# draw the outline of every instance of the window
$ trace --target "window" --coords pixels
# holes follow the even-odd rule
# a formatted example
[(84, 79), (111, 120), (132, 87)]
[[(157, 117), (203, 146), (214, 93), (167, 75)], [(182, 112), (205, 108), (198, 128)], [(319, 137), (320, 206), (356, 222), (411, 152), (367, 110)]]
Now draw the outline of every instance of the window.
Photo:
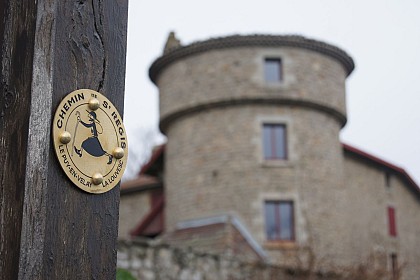
[(395, 211), (394, 207), (388, 207), (388, 218), (389, 234), (390, 236), (395, 237), (397, 236), (396, 223)]
[(386, 171), (385, 174), (385, 181), (386, 187), (390, 188), (391, 187), (390, 183), (391, 175), (389, 171)]
[(282, 124), (263, 124), (263, 144), (264, 160), (276, 160), (280, 159), (283, 160), (287, 159), (286, 138), (286, 126)]
[(294, 216), (293, 201), (265, 201), (265, 227), (267, 239), (271, 241), (292, 241), (295, 239), (294, 228)]
[(391, 263), (391, 268), (392, 276), (392, 280), (396, 280), (399, 279), (399, 270), (398, 263), (397, 254), (393, 253), (390, 255)]
[(269, 83), (274, 83), (282, 81), (282, 68), (281, 59), (277, 58), (266, 58), (264, 62), (264, 69), (265, 81)]

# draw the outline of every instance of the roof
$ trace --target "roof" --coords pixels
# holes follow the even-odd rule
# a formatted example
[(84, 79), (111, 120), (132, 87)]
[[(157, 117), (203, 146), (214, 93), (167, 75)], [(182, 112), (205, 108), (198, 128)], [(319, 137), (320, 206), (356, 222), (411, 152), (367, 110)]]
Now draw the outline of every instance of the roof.
[(162, 183), (161, 182), (158, 178), (144, 174), (143, 174), (138, 177), (132, 180), (126, 181), (121, 184), (121, 195), (139, 191), (143, 191), (162, 187)]
[(311, 39), (296, 35), (235, 35), (231, 36), (214, 38), (208, 40), (196, 42), (186, 46), (173, 47), (166, 51), (162, 56), (155, 60), (149, 69), (149, 77), (155, 84), (160, 71), (175, 61), (186, 57), (211, 50), (244, 47), (292, 47), (310, 50), (329, 56), (339, 61), (345, 69), (348, 76), (353, 71), (355, 66), (352, 58), (345, 52), (339, 48), (321, 41)]
[(160, 145), (153, 148), (151, 157), (147, 163), (141, 167), (139, 174), (140, 175), (148, 173), (156, 173), (153, 167), (155, 167), (156, 163), (158, 163), (158, 161), (163, 161), (163, 153), (165, 149), (165, 145)]
[(166, 145), (161, 145), (155, 147), (152, 152), (151, 158), (149, 160), (145, 165), (143, 165), (139, 172), (138, 177), (132, 180), (126, 181), (121, 184), (121, 195), (140, 191), (144, 191), (153, 189), (162, 188), (163, 186), (162, 180), (159, 178), (159, 174), (162, 169), (164, 150)]
[(267, 256), (262, 247), (254, 240), (252, 236), (241, 222), (233, 215), (226, 214), (217, 216), (202, 218), (179, 222), (174, 230), (163, 237), (163, 240), (174, 246), (187, 247), (191, 247), (198, 251), (209, 252), (218, 254), (225, 253), (229, 253), (244, 259), (256, 261), (264, 261)]
[(411, 189), (413, 191), (420, 196), (420, 187), (416, 183), (404, 169), (377, 157), (371, 154), (365, 152), (359, 149), (354, 147), (347, 144), (342, 143), (345, 152), (349, 153), (355, 156), (365, 160), (376, 165), (393, 172), (407, 182)]

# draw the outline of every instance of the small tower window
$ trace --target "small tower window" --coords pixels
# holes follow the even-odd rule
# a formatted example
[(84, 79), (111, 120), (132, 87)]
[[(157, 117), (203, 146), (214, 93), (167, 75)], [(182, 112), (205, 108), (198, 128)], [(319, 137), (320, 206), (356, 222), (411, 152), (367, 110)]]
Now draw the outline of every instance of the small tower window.
[(389, 171), (386, 171), (385, 174), (385, 183), (386, 187), (390, 188), (391, 187), (390, 180), (391, 175)]
[(283, 81), (282, 80), (282, 66), (281, 59), (279, 58), (266, 58), (264, 62), (264, 69), (265, 81), (269, 83), (274, 83)]
[(397, 254), (393, 253), (390, 256), (391, 266), (392, 280), (395, 280), (399, 279), (399, 270)]
[(283, 124), (263, 124), (263, 140), (264, 160), (287, 160), (286, 135), (286, 126)]
[(267, 239), (271, 241), (291, 241), (295, 240), (294, 227), (294, 212), (293, 201), (265, 201), (265, 223)]

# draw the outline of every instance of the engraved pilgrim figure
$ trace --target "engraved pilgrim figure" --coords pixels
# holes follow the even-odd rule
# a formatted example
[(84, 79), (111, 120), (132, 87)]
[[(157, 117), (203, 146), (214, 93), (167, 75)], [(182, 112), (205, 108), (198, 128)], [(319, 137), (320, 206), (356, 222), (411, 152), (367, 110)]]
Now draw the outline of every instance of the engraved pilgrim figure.
[[(89, 120), (87, 124), (83, 121), (82, 121), (80, 116), (80, 112), (76, 112), (77, 118), (78, 121), (76, 125), (75, 132), (76, 134), (78, 124), (80, 123), (87, 128), (91, 129), (92, 136), (84, 140), (82, 144), (80, 149), (78, 149), (74, 145), (74, 150), (81, 158), (83, 150), (84, 150), (91, 155), (95, 157), (100, 157), (105, 155), (108, 156), (108, 164), (112, 163), (113, 156), (105, 151), (102, 146), (98, 138), (98, 133), (102, 135), (103, 129), (98, 119), (95, 112), (86, 110), (88, 113)], [(101, 131), (98, 132), (97, 125), (100, 127)]]

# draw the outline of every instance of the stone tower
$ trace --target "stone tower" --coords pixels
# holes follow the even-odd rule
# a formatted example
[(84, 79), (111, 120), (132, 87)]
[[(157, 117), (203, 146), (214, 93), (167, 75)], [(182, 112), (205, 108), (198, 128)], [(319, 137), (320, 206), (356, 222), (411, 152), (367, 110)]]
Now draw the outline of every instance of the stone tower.
[[(314, 255), (319, 259), (333, 260), (336, 265), (346, 261), (346, 249), (350, 244), (350, 239), (346, 231), (344, 206), (347, 202), (343, 192), (343, 153), (339, 138), (339, 132), (346, 122), (345, 93), (345, 80), (354, 68), (353, 60), (343, 51), (331, 45), (299, 36), (278, 36), (264, 35), (234, 36), (212, 39), (183, 46), (172, 36), (171, 40), (177, 42), (151, 65), (150, 77), (160, 90), (160, 129), (168, 138), (165, 157), (165, 183), (166, 199), (165, 222), (167, 231), (173, 230), (178, 222), (228, 213), (238, 217), (256, 240), (268, 253), (273, 261), (278, 263), (299, 262), (309, 266)], [(270, 215), (291, 216), (292, 221), (283, 220), (277, 227), (282, 229), (270, 236)]]

